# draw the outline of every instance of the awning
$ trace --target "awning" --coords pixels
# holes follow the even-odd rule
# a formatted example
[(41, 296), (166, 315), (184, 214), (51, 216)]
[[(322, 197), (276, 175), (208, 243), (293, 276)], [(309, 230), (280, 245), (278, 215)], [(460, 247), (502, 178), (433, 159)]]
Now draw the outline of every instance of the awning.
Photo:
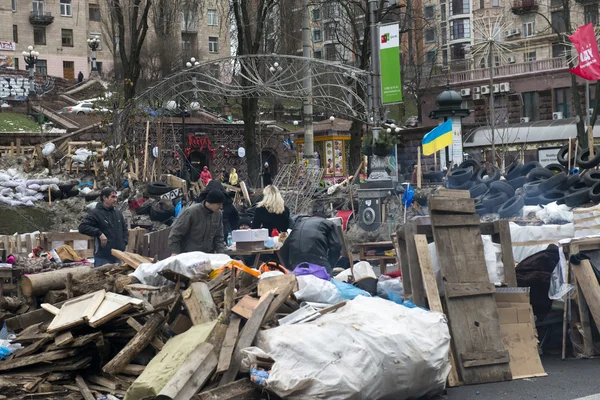
[[(496, 145), (517, 145), (540, 142), (547, 142), (566, 141), (577, 136), (576, 118), (566, 118), (568, 119), (538, 121), (526, 123), (500, 125), (495, 128), (495, 141)], [(491, 147), (491, 130), (489, 126), (484, 127), (476, 128), (466, 134), (463, 146), (464, 148)], [(600, 137), (600, 125), (596, 124), (596, 129), (594, 129), (594, 137)]]

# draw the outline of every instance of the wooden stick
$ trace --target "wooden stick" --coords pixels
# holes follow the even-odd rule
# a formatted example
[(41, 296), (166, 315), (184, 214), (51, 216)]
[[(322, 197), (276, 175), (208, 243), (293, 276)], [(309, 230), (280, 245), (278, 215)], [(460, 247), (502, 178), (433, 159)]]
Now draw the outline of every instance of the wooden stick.
[(143, 174), (143, 179), (146, 180), (147, 178), (147, 172), (148, 152), (149, 131), (149, 121), (148, 119), (146, 126), (146, 134), (144, 148), (144, 153)]
[(574, 157), (573, 168), (576, 168), (577, 164), (577, 160), (579, 143), (578, 139), (576, 139), (575, 144), (575, 150)]
[(16, 151), (17, 155), (22, 155), (21, 138), (16, 138)]
[(11, 142), (10, 145), (10, 153), (9, 151), (10, 156), (13, 156), (14, 154), (14, 142)]
[(434, 171), (437, 172), (437, 151), (434, 151)]
[(51, 185), (48, 185), (48, 194), (49, 198), (48, 203), (49, 201), (49, 206), (52, 206), (51, 191)]
[(421, 188), (422, 181), (421, 166), (421, 148), (419, 145), (418, 150), (417, 170), (417, 188)]
[(66, 277), (66, 289), (67, 299), (71, 299), (73, 297), (72, 288), (73, 273), (68, 273)]
[(590, 161), (594, 156), (594, 142), (593, 131), (593, 127), (590, 125), (588, 128), (588, 148), (590, 153), (589, 156)]
[(568, 174), (570, 174), (571, 168), (571, 164), (572, 146), (572, 138), (569, 138), (568, 149)]

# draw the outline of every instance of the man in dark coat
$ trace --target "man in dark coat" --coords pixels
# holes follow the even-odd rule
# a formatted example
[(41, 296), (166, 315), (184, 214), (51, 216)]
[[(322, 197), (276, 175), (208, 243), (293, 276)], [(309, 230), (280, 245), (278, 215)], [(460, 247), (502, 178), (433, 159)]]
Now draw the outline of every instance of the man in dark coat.
[(79, 70), (78, 79), (78, 83), (80, 83), (84, 80), (84, 76), (82, 72), (80, 71)]
[(342, 248), (342, 240), (340, 236), (339, 231), (335, 223), (324, 218), (318, 217), (301, 217), (296, 222), (289, 236), (285, 241), (280, 251), (279, 256), (284, 263), (286, 268), (292, 270), (300, 263), (306, 262), (322, 266), (330, 273), (335, 266), (340, 256)]
[(128, 241), (128, 231), (127, 224), (121, 212), (115, 208), (117, 201), (117, 194), (115, 189), (110, 188), (106, 188), (101, 191), (100, 199), (95, 208), (91, 209), (81, 223), (78, 229), (81, 234), (87, 235), (95, 238), (94, 261), (95, 268), (107, 264), (116, 263), (120, 261), (111, 254), (111, 249), (125, 251)]
[(223, 234), (225, 241), (229, 233), (236, 229), (237, 229), (239, 221), (239, 214), (231, 198), (227, 193), (221, 182), (217, 180), (211, 180), (206, 187), (206, 189), (198, 196), (198, 202), (202, 202), (206, 200), (208, 193), (212, 190), (222, 191), (224, 195), (224, 199), (222, 208), (223, 230)]

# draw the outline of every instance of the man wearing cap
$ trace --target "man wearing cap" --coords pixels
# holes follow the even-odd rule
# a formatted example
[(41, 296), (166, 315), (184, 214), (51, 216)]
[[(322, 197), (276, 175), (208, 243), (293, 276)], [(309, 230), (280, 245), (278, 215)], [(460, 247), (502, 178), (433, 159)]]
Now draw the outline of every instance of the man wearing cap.
[(211, 190), (206, 197), (201, 203), (193, 205), (183, 210), (173, 223), (168, 242), (173, 256), (174, 255), (187, 252), (200, 251), (206, 253), (225, 253), (225, 243), (223, 233), (222, 211), (221, 211), (225, 196), (223, 192), (219, 190)]

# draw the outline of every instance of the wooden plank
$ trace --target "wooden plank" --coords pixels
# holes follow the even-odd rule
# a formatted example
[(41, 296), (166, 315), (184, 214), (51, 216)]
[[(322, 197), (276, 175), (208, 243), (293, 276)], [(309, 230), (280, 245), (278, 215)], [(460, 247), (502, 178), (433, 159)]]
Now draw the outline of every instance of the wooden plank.
[(445, 293), (446, 298), (452, 298), (472, 296), (483, 295), (487, 295), (495, 293), (495, 285), (489, 282), (461, 283), (444, 283)]
[(102, 302), (88, 322), (90, 326), (95, 328), (109, 321), (119, 315), (125, 312), (135, 305), (136, 307), (141, 305), (145, 302), (139, 299), (135, 299), (131, 297), (108, 292)]
[(411, 272), (409, 264), (408, 249), (407, 243), (405, 239), (405, 226), (403, 225), (397, 230), (396, 234), (398, 245), (399, 251), (396, 255), (400, 257), (400, 263), (402, 274), (402, 279), (404, 291), (404, 299), (408, 299), (412, 300), (412, 285), (411, 278), (410, 274)]
[(479, 216), (475, 214), (467, 215), (445, 214), (433, 214), (430, 216), (432, 225), (434, 223), (438, 226), (465, 226), (469, 225), (478, 226), (480, 225), (480, 220)]
[[(104, 343), (103, 335), (100, 331), (81, 336), (76, 337), (72, 342), (64, 346), (64, 348), (78, 348), (83, 347), (93, 342), (97, 347), (101, 347)], [(52, 345), (47, 346), (46, 351), (54, 351), (62, 349), (55, 344), (50, 344)]]
[(73, 342), (74, 338), (71, 332), (67, 331), (57, 335), (54, 342), (57, 347), (62, 347), (67, 345)]
[(260, 398), (261, 391), (262, 390), (252, 384), (248, 378), (245, 378), (210, 390), (199, 393), (194, 399), (197, 400), (242, 400)]
[(248, 295), (242, 298), (232, 309), (231, 311), (242, 317), (246, 319), (250, 319), (251, 315), (258, 305), (259, 300)]
[(113, 249), (111, 251), (112, 255), (127, 265), (136, 270), (140, 264), (147, 263), (152, 263), (152, 259), (142, 256), (138, 254), (121, 251)]
[(404, 234), (406, 245), (406, 250), (407, 260), (410, 271), (410, 279), (412, 300), (414, 304), (420, 307), (424, 307), (426, 304), (426, 295), (417, 255), (414, 237), (416, 233), (416, 226), (414, 222), (411, 221), (404, 225), (405, 232)]
[(144, 370), (146, 366), (142, 365), (130, 364), (126, 365), (121, 372), (122, 373), (128, 375), (139, 376)]
[(110, 374), (115, 374), (121, 372), (135, 357), (138, 353), (150, 343), (155, 334), (158, 329), (164, 322), (164, 317), (159, 314), (153, 314), (145, 325), (117, 355), (102, 368), (103, 372)]
[(271, 277), (259, 280), (258, 285), (258, 296), (262, 296), (271, 290), (275, 288), (277, 294), (281, 293), (287, 286), (289, 282), (294, 282), (294, 292), (298, 291), (298, 285), (296, 275), (292, 274), (286, 274), (288, 275), (283, 275)]
[(217, 359), (211, 344), (207, 343), (202, 343), (195, 348), (162, 389), (155, 400), (190, 400), (194, 395), (206, 382), (211, 376), (217, 366)]
[(263, 323), (267, 322), (270, 319), (274, 316), (277, 311), (294, 292), (296, 286), (296, 282), (290, 280), (285, 288), (281, 289), (279, 295), (274, 289), (273, 292), (277, 296), (272, 302), (268, 310), (263, 319)]
[(440, 188), (438, 194), (439, 192), (438, 196), (442, 197), (446, 197), (458, 199), (463, 198), (471, 198), (470, 193), (468, 190), (457, 190), (442, 188)]
[[(422, 276), (425, 290), (430, 310), (437, 312), (444, 313), (440, 297), (437, 283), (430, 256), (427, 239), (426, 235), (415, 235), (415, 244), (418, 256)], [(457, 368), (452, 349), (450, 347), (449, 356), (452, 368), (448, 377), (448, 383), (450, 387), (455, 387), (461, 385), (458, 375)]]
[(23, 357), (31, 355), (37, 353), (47, 342), (51, 340), (50, 337), (44, 337), (25, 347), (19, 350), (17, 350), (14, 354), (15, 358), (19, 357)]
[[(139, 332), (143, 327), (138, 321), (131, 317), (127, 319), (127, 324), (136, 330), (136, 332)], [(161, 350), (164, 346), (164, 343), (157, 337), (153, 337), (150, 343), (157, 351), (157, 352)]]
[(514, 258), (509, 223), (507, 220), (494, 221), (494, 226), (497, 233), (497, 238), (501, 246), (502, 261), (504, 266), (504, 283), (510, 287), (517, 287), (517, 282)]
[(36, 354), (13, 359), (8, 361), (0, 361), (0, 371), (5, 371), (22, 367), (54, 361), (63, 359), (77, 355), (78, 351), (77, 349), (64, 349), (66, 350), (61, 350), (49, 352), (45, 352), (41, 354)]
[(218, 364), (216, 372), (218, 373), (222, 373), (228, 370), (230, 366), (231, 360), (237, 341), (241, 320), (242, 319), (236, 316), (232, 316), (231, 320), (227, 329), (224, 341), (221, 347)]
[(183, 302), (194, 325), (200, 325), (215, 320), (218, 316), (218, 312), (210, 291), (206, 283), (202, 282), (195, 282), (190, 285), (190, 287), (182, 293)]
[(590, 260), (582, 260), (580, 264), (576, 264), (572, 263), (571, 266), (578, 285), (581, 289), (584, 299), (588, 306), (593, 319), (597, 326), (600, 326), (600, 286), (589, 261)]
[(91, 308), (98, 304), (98, 299), (104, 298), (106, 291), (101, 289), (100, 291), (77, 297), (66, 302), (61, 308), (59, 313), (52, 321), (48, 328), (48, 332), (50, 333), (69, 329), (78, 325), (85, 323), (84, 317), (88, 315)]
[(261, 302), (254, 311), (241, 332), (234, 352), (230, 367), (221, 378), (219, 385), (220, 386), (233, 382), (238, 374), (241, 365), (242, 355), (242, 350), (247, 347), (251, 346), (259, 329), (262, 325), (265, 316), (269, 309), (274, 298), (274, 293), (269, 293), (261, 298)]
[(57, 315), (60, 313), (60, 309), (52, 305), (47, 303), (44, 303), (40, 305), (41, 308), (56, 316)]
[(89, 375), (85, 377), (87, 378), (87, 380), (91, 382), (109, 389), (115, 391), (118, 387), (118, 385), (113, 381), (104, 377), (96, 375)]
[(95, 397), (90, 390), (84, 380), (80, 375), (76, 375), (76, 383), (78, 388), (85, 400), (95, 400)]
[(471, 214), (475, 214), (475, 207), (473, 199), (455, 198), (449, 199), (441, 197), (435, 196), (431, 196), (429, 200), (429, 208), (430, 212), (446, 212), (450, 213)]
[(508, 351), (499, 351), (495, 352), (483, 352), (461, 353), (460, 356), (462, 362), (464, 366), (468, 368), (472, 367), (483, 366), (498, 364), (504, 364), (509, 362), (510, 360)]

